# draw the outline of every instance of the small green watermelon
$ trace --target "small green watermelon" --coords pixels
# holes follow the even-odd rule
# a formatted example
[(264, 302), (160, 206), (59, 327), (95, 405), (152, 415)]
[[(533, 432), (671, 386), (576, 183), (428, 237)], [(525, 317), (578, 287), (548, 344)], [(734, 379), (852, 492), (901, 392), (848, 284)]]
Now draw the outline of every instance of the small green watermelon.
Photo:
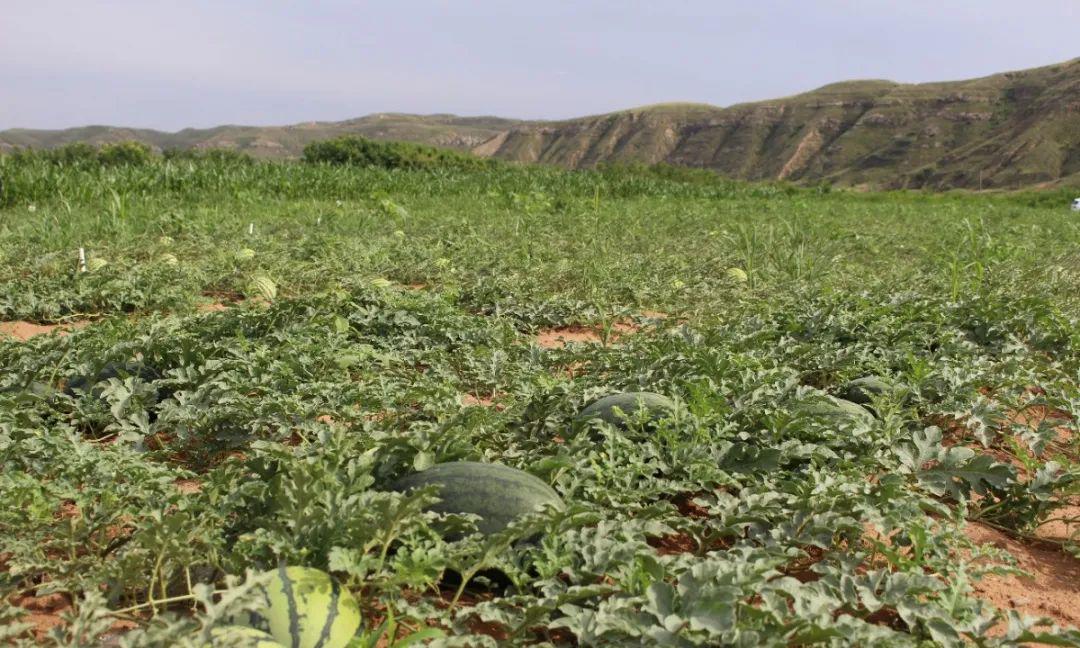
[(587, 406), (575, 419), (580, 424), (592, 419), (600, 419), (616, 427), (625, 429), (627, 420), (634, 420), (642, 409), (648, 411), (650, 420), (656, 421), (671, 415), (676, 409), (675, 403), (667, 397), (660, 394), (649, 392), (627, 392), (604, 397)]

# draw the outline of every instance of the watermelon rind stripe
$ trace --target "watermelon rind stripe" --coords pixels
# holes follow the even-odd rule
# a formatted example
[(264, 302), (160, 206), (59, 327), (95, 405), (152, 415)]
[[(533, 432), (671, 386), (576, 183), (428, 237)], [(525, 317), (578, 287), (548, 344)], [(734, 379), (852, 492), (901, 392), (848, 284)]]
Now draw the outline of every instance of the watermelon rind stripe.
[(340, 592), (339, 584), (335, 580), (331, 579), (331, 594), (328, 614), (318, 640), (313, 648), (321, 648), (329, 640), (333, 625), (336, 621)]
[(292, 648), (299, 648), (300, 644), (299, 621), (299, 615), (297, 603), (291, 581), (288, 575), (286, 564), (282, 561), (279, 565), (279, 576), (282, 582), (282, 587), (287, 600), (289, 617), (289, 628)]

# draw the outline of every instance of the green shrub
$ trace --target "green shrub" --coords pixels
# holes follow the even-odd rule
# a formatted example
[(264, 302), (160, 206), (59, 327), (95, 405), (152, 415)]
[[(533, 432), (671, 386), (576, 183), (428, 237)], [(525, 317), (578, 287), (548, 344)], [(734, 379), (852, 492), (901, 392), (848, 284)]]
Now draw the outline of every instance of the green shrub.
[(67, 165), (90, 164), (96, 164), (98, 161), (98, 151), (97, 147), (83, 142), (76, 142), (48, 151), (41, 152), (54, 163)]
[(99, 163), (104, 166), (139, 165), (147, 164), (153, 160), (153, 153), (149, 146), (143, 143), (134, 141), (127, 141), (104, 145), (100, 148), (97, 155)]
[(306, 146), (303, 153), (303, 161), (310, 163), (319, 163), (335, 165), (349, 165), (390, 169), (465, 168), (475, 168), (492, 165), (493, 162), (453, 150), (402, 142), (380, 142), (356, 136), (345, 136), (313, 143)]

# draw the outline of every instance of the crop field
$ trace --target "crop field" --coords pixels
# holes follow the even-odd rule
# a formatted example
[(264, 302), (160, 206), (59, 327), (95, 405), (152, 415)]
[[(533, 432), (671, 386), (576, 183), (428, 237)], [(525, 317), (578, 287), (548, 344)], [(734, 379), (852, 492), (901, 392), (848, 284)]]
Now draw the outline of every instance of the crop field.
[[(261, 610), (265, 573), (285, 565), (327, 571), (359, 604), (361, 623), (348, 645), (776, 646), (1080, 645), (1080, 220), (1058, 196), (871, 194), (728, 182), (707, 174), (659, 169), (561, 170), (503, 165), (407, 170), (208, 158), (99, 166), (8, 156), (0, 166), (0, 645), (207, 646), (216, 629)], [(501, 464), (536, 476), (562, 501), (483, 533), (476, 516), (435, 512), (439, 488), (397, 489), (398, 480), (457, 460)], [(658, 417), (642, 411), (610, 421), (579, 416), (594, 400), (620, 392), (656, 392), (675, 404)], [(872, 375), (886, 387), (855, 395), (850, 382)]]

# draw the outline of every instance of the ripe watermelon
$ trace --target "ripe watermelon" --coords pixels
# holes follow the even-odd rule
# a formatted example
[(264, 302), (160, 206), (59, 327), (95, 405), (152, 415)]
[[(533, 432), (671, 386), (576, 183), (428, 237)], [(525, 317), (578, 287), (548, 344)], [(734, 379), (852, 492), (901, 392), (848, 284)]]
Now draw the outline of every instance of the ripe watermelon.
[(266, 616), (252, 615), (247, 625), (269, 633), (279, 643), (290, 648), (344, 648), (355, 635), (360, 626), (361, 620), (359, 605), (350, 593), (342, 588), (327, 574), (317, 569), (302, 567), (287, 567), (283, 565), (274, 571), (264, 593), (267, 605)]
[(477, 524), (479, 531), (487, 535), (502, 530), (516, 517), (534, 512), (548, 503), (561, 510), (564, 506), (560, 497), (547, 483), (526, 472), (499, 464), (462, 461), (435, 465), (424, 471), (408, 475), (391, 484), (391, 489), (402, 492), (431, 485), (439, 485), (438, 495), (442, 500), (431, 506), (431, 510), (441, 513), (474, 514), (482, 518)]
[(604, 397), (587, 406), (576, 418), (577, 423), (583, 423), (589, 420), (597, 418), (622, 429), (626, 429), (626, 421), (636, 419), (639, 411), (646, 410), (650, 413), (650, 420), (656, 421), (671, 415), (675, 409), (675, 403), (667, 397), (660, 394), (649, 392), (627, 392)]
[(273, 280), (264, 274), (253, 276), (245, 291), (248, 297), (261, 297), (269, 301), (273, 301), (277, 296), (277, 285)]

